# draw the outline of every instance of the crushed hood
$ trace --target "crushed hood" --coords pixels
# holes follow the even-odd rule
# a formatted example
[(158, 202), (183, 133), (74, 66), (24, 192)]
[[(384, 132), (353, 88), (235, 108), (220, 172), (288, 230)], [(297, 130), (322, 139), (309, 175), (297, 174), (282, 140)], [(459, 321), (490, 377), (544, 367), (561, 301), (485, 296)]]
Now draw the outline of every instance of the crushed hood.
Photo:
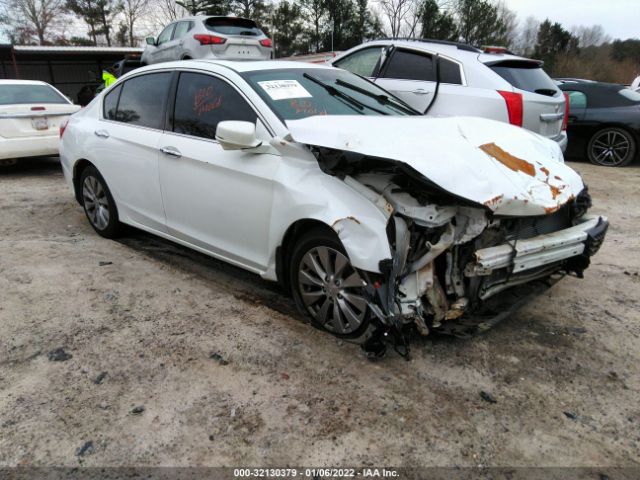
[(405, 163), (448, 192), (485, 206), (500, 215), (538, 215), (552, 213), (579, 194), (584, 187), (581, 177), (564, 163), (559, 146), (554, 142), (521, 128), (491, 120), (473, 117), (397, 117), (375, 116), (314, 116), (286, 122), (292, 138), (299, 143), (347, 151)]

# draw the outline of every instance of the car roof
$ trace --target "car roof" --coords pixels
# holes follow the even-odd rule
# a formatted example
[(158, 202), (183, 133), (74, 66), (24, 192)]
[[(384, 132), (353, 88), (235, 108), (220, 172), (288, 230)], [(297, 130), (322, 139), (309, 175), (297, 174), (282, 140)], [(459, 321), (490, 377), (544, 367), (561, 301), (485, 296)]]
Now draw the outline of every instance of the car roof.
[(187, 67), (196, 67), (200, 69), (211, 69), (213, 72), (215, 69), (209, 67), (221, 66), (238, 73), (253, 71), (287, 69), (332, 69), (335, 68), (327, 65), (293, 61), (279, 60), (245, 61), (214, 60), (201, 59), (197, 60), (184, 60), (154, 64), (143, 68), (148, 71), (157, 69)]
[(540, 61), (507, 53), (486, 53), (479, 49), (463, 43), (442, 41), (426, 39), (398, 39), (388, 38), (367, 42), (358, 46), (359, 47), (393, 44), (397, 46), (403, 46), (431, 51), (463, 61), (476, 60), (486, 64), (510, 60), (515, 60), (540, 63)]
[(0, 81), (0, 85), (7, 85), (11, 84), (16, 85), (42, 85), (51, 86), (47, 83), (42, 81), (30, 80), (7, 79), (1, 79)]

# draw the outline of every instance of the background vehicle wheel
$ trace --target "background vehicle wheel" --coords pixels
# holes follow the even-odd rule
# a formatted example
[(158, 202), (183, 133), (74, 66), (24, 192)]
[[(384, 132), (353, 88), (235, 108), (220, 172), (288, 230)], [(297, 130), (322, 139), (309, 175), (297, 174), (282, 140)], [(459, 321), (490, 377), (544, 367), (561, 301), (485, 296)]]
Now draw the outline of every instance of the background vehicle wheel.
[(106, 238), (114, 238), (118, 235), (121, 225), (118, 219), (118, 215), (115, 203), (105, 181), (96, 168), (92, 166), (89, 166), (83, 170), (80, 180), (81, 196), (85, 213), (91, 225), (98, 234)]
[(292, 293), (298, 307), (310, 319), (314, 326), (330, 332), (338, 337), (355, 340), (358, 344), (366, 341), (373, 329), (371, 325), (371, 316), (364, 293), (363, 280), (357, 270), (353, 268), (343, 247), (333, 232), (322, 229), (314, 229), (299, 240), (294, 248), (290, 266), (290, 278)]
[(587, 151), (590, 162), (597, 165), (613, 167), (620, 167), (625, 166), (632, 162), (635, 156), (636, 150), (636, 145), (633, 137), (627, 131), (620, 128), (612, 127), (598, 131), (590, 140), (588, 146)]

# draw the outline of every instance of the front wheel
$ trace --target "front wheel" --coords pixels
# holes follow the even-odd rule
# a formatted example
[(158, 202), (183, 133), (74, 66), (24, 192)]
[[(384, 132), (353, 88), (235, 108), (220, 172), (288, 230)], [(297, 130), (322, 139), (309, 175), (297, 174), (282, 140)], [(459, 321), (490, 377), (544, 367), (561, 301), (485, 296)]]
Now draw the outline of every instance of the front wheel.
[(625, 166), (633, 161), (636, 151), (636, 147), (634, 139), (628, 132), (620, 128), (614, 127), (610, 127), (599, 131), (593, 136), (589, 142), (587, 151), (590, 162), (597, 165), (612, 167), (620, 167)]
[(95, 167), (89, 166), (81, 173), (80, 184), (82, 191), (82, 202), (86, 216), (94, 230), (100, 235), (106, 238), (113, 238), (117, 237), (121, 225), (118, 218), (118, 214), (114, 200), (103, 178)]
[(298, 307), (311, 321), (316, 327), (330, 332), (339, 337), (362, 341), (366, 340), (371, 321), (371, 315), (365, 295), (364, 281), (358, 272), (352, 265), (342, 245), (332, 232), (320, 228), (310, 232), (300, 239), (294, 249), (290, 266), (290, 277), (292, 293)]

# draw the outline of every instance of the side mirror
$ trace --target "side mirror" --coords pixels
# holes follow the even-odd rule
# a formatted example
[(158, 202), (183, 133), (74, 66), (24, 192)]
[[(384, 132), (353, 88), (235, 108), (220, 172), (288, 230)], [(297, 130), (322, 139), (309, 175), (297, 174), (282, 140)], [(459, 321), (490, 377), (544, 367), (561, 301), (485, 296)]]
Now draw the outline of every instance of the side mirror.
[(153, 37), (147, 37), (146, 39), (146, 43), (149, 45), (155, 46), (156, 44), (156, 39)]
[(259, 147), (262, 143), (256, 136), (256, 124), (244, 121), (223, 121), (218, 123), (216, 131), (216, 139), (224, 150), (236, 150)]

